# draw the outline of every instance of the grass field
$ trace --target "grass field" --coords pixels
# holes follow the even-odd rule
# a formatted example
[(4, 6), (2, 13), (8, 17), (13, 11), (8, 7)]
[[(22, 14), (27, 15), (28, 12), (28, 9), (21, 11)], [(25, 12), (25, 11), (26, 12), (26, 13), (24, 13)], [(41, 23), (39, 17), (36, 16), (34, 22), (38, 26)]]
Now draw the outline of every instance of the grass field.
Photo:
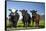
[[(18, 20), (17, 27), (17, 28), (10, 27), (12, 26), (12, 23), (8, 20), (7, 19), (6, 25), (7, 29), (6, 27), (7, 31), (13, 31), (22, 30), (33, 29), (37, 29), (35, 26), (36, 25), (32, 23), (32, 20), (30, 25), (31, 26), (26, 28), (22, 26), (24, 25), (21, 20), (19, 22)], [(40, 28), (38, 29), (44, 28), (45, 28), (45, 20), (40, 20), (39, 24)], [(34, 23), (35, 23), (35, 22), (34, 21)]]
[[(45, 26), (45, 21), (44, 20), (40, 20), (39, 24), (40, 28), (44, 28)], [(24, 23), (23, 25), (22, 21), (18, 21), (17, 26), (17, 28), (25, 28), (23, 27)], [(6, 24), (7, 22), (6, 26), (9, 27), (13, 26), (12, 25), (11, 21), (10, 23), (9, 20), (7, 20)], [(33, 25), (32, 21), (31, 20), (30, 28), (34, 28), (35, 26), (35, 21)]]

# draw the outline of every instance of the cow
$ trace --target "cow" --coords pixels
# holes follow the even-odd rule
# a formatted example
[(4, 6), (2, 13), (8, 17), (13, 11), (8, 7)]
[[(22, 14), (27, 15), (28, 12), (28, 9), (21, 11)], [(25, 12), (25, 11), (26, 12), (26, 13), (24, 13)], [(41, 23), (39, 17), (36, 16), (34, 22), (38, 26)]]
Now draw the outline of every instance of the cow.
[(24, 23), (24, 27), (30, 26), (29, 25), (31, 22), (31, 18), (29, 14), (27, 13), (27, 9), (26, 12), (23, 8), (23, 10), (20, 10), (22, 14), (23, 17), (22, 22)]
[(11, 9), (8, 10), (12, 12), (9, 14), (10, 19), (9, 17), (9, 21), (13, 22), (12, 23), (12, 26), (16, 28), (17, 27), (17, 23), (19, 19), (19, 14), (16, 12), (19, 10), (17, 10), (13, 13)]
[(32, 14), (32, 20), (34, 24), (35, 21), (35, 27), (39, 27), (40, 15), (36, 13), (38, 12), (34, 10), (33, 10), (29, 12), (33, 13)]

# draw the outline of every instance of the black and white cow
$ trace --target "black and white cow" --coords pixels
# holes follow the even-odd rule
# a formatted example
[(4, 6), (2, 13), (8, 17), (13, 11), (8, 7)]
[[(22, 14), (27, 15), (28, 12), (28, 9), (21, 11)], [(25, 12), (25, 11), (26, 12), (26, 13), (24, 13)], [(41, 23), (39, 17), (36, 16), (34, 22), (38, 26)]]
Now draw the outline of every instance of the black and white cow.
[(16, 12), (19, 10), (17, 10), (13, 13), (11, 9), (8, 10), (12, 12), (9, 14), (10, 19), (9, 17), (9, 21), (13, 22), (12, 23), (12, 26), (15, 27), (17, 27), (17, 23), (19, 19), (19, 14)]

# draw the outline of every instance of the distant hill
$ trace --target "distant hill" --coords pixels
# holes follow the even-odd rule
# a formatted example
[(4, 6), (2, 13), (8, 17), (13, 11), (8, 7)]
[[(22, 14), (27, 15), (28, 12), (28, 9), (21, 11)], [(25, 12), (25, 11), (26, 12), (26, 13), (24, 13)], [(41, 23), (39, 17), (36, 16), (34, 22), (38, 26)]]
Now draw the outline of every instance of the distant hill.
[(45, 19), (45, 15), (41, 15), (41, 19)]

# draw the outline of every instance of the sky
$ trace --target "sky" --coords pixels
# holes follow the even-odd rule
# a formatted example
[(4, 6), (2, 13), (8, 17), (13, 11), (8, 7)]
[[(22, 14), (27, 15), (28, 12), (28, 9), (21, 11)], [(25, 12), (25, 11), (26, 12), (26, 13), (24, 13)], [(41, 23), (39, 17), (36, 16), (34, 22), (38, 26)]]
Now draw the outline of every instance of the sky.
[[(7, 18), (10, 13), (10, 11), (8, 9), (12, 9), (18, 10), (19, 15), (20, 15), (20, 20), (22, 18), (22, 14), (19, 10), (26, 9), (24, 10), (28, 10), (28, 12), (30, 15), (31, 17), (32, 15), (30, 11), (31, 10), (36, 10), (38, 14), (43, 15), (44, 15), (45, 9), (45, 4), (43, 3), (39, 3), (27, 2), (13, 2), (9, 1), (8, 0), (7, 5)], [(13, 10), (13, 11), (14, 11), (15, 10)]]

